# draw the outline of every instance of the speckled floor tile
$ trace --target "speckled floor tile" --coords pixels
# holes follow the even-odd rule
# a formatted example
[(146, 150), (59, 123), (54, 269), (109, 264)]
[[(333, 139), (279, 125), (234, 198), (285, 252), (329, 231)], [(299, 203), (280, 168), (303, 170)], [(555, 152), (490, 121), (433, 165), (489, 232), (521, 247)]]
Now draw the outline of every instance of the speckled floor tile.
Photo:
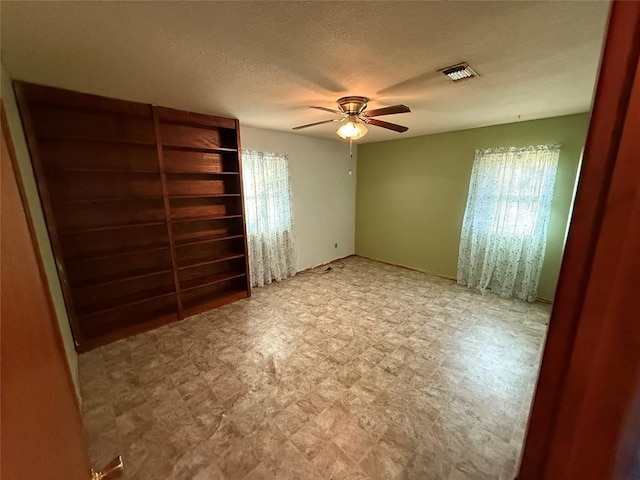
[(444, 279), (352, 256), (330, 274), (313, 271), (253, 291), (253, 297), (80, 355), (80, 374), (86, 435), (92, 462), (98, 468), (119, 452), (124, 457), (127, 480), (163, 480), (194, 479), (249, 480), (318, 479), (347, 480), (404, 479), (427, 480), (486, 479), (513, 480), (535, 382), (550, 307), (480, 294)]

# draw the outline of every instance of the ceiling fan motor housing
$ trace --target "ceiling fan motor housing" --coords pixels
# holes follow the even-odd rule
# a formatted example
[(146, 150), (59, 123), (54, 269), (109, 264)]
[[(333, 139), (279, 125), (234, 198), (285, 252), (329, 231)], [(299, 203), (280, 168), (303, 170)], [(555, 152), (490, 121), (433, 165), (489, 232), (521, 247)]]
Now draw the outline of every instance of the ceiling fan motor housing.
[(358, 96), (348, 96), (340, 98), (337, 102), (340, 110), (345, 113), (349, 115), (358, 115), (362, 113), (366, 107), (370, 98)]

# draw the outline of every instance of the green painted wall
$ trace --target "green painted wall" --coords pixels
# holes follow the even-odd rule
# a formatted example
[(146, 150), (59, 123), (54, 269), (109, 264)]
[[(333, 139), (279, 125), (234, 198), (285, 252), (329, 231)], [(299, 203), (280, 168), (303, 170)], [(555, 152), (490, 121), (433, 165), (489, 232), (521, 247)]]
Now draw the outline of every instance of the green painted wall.
[(459, 241), (475, 149), (506, 146), (522, 146), (557, 143), (562, 144), (548, 233), (546, 253), (539, 286), (539, 297), (548, 300), (553, 298), (561, 262), (568, 217), (572, 200), (576, 174), (588, 127), (589, 114), (573, 115), (367, 144), (358, 146), (356, 217), (356, 254), (452, 278), (456, 276)]

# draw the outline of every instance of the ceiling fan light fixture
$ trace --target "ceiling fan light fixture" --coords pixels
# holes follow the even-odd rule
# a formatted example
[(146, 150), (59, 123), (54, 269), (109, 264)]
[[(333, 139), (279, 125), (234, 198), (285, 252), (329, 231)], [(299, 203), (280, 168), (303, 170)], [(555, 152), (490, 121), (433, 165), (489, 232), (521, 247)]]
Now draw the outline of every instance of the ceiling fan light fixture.
[(367, 127), (362, 123), (355, 120), (350, 120), (350, 121), (341, 126), (337, 131), (337, 135), (344, 139), (356, 140), (363, 137), (368, 131)]
[(325, 124), (339, 122), (343, 123), (336, 133), (343, 139), (356, 140), (363, 137), (368, 131), (367, 124), (401, 133), (407, 132), (408, 127), (380, 120), (374, 117), (412, 112), (410, 108), (401, 104), (378, 108), (366, 111), (367, 105), (369, 101), (368, 97), (353, 96), (338, 98), (338, 110), (320, 106), (310, 106), (310, 108), (326, 111), (338, 115), (338, 118), (324, 120), (308, 124), (293, 127), (294, 131)]

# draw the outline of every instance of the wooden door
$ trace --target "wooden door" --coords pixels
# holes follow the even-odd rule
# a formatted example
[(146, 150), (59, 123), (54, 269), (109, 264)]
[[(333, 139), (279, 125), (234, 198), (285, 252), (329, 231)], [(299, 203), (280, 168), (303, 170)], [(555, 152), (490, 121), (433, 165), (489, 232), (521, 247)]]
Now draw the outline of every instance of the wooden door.
[(583, 166), (568, 240), (550, 323), (548, 336), (528, 428), (519, 476), (519, 480), (634, 480), (640, 478), (640, 254), (640, 51), (640, 2), (613, 2), (584, 157)]
[(1, 308), (0, 332), (1, 364), (1, 465), (0, 476), (5, 480), (50, 479), (82, 480), (90, 478), (90, 467), (84, 438), (80, 412), (39, 257), (32, 238), (29, 221), (16, 177), (14, 157), (4, 110), (2, 109), (1, 164), (1, 220), (0, 224), (1, 270), (0, 294)]

